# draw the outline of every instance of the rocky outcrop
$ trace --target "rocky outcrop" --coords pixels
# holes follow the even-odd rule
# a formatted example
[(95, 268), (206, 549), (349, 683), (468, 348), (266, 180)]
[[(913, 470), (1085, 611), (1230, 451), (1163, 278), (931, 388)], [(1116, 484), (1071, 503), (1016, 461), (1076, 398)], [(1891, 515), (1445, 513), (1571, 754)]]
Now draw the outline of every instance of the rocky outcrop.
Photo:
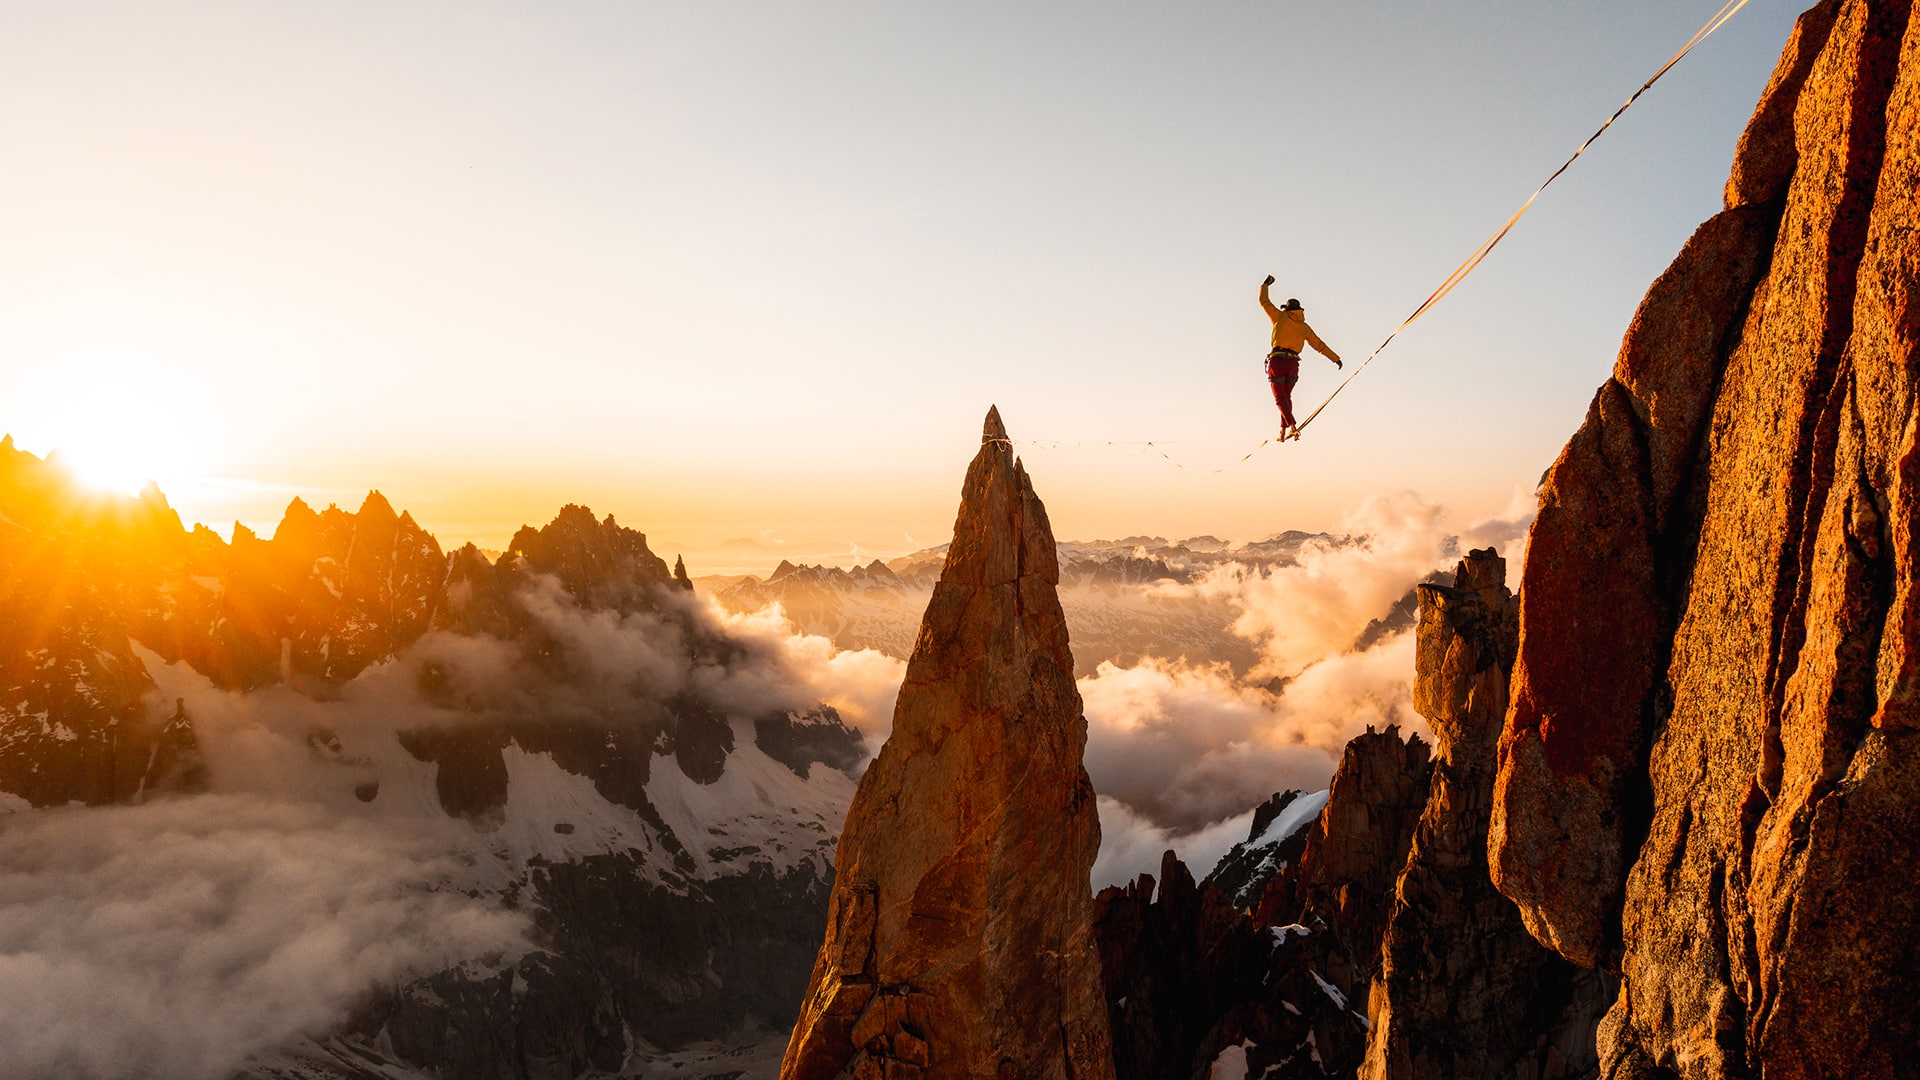
[(1587, 1075), (1595, 1065), (1594, 1028), (1607, 1003), (1600, 979), (1547, 950), (1528, 934), (1513, 903), (1495, 891), (1489, 878), (1486, 845), (1497, 742), (1504, 717), (1516, 636), (1515, 604), (1505, 584), (1505, 561), (1491, 550), (1472, 551), (1459, 565), (1453, 586), (1421, 585), (1414, 704), (1428, 721), (1435, 740), (1431, 783), (1404, 868), (1399, 875), (1369, 1001), (1370, 1030), (1361, 1077), (1376, 1080), (1442, 1077), (1557, 1080)]
[(760, 750), (804, 778), (814, 763), (820, 763), (855, 777), (864, 766), (869, 755), (860, 733), (845, 724), (837, 710), (830, 706), (823, 705), (805, 712), (779, 712), (755, 719), (755, 741)]
[(1311, 916), (1300, 924), (1266, 925), (1236, 907), (1226, 893), (1207, 882), (1197, 883), (1170, 850), (1163, 859), (1159, 882), (1148, 874), (1125, 886), (1105, 889), (1096, 900), (1096, 918), (1117, 1080), (1157, 1080), (1226, 1074), (1282, 1080), (1315, 1080), (1327, 1076), (1352, 1075), (1365, 1047), (1364, 977), (1337, 936)]
[[(1427, 744), (1391, 729), (1366, 732), (1349, 743), (1328, 793), (1282, 793), (1264, 806), (1247, 843), (1228, 856), (1199, 886), (1171, 852), (1163, 861), (1158, 888), (1150, 875), (1096, 897), (1097, 925), (1118, 1076), (1122, 1080), (1241, 1075), (1281, 1080), (1354, 1075), (1367, 1045), (1366, 1001), (1379, 964), (1380, 940), (1395, 903), (1394, 886), (1427, 794), (1430, 765)], [(1301, 809), (1318, 810), (1308, 827), (1289, 833), (1288, 826)], [(1255, 843), (1270, 833), (1287, 834), (1274, 843)]]
[(1427, 797), (1432, 765), (1429, 745), (1415, 735), (1403, 739), (1396, 726), (1380, 731), (1370, 729), (1348, 742), (1329, 789), (1327, 802), (1308, 832), (1298, 864), (1279, 873), (1265, 889), (1254, 913), (1264, 925), (1280, 925), (1313, 917), (1332, 928), (1369, 978), (1377, 970), (1379, 949), (1392, 903), (1394, 882), (1405, 864), (1414, 829)]
[(980, 451), (968, 470), (952, 543), (906, 673), (889, 739), (860, 782), (839, 845), (828, 927), (782, 1068), (783, 1078), (1015, 1076), (1095, 1079), (1114, 1075), (1087, 879), (1100, 842), (1094, 795), (1081, 759), (1087, 733), (1057, 590), (1059, 571), (1045, 511), (1011, 449), (996, 410), (989, 412)]
[(1830, 0), (1803, 15), (1737, 153), (1723, 212), (1703, 226), (1642, 302), (1611, 378), (1548, 476), (1528, 548), (1513, 701), (1502, 737), (1491, 850), (1495, 878), (1540, 939), (1580, 963), (1618, 969), (1623, 987), (1599, 1034), (1605, 1074), (1616, 1077), (1909, 1077), (1920, 1032), (1909, 981), (1920, 965), (1920, 899), (1909, 870), (1920, 856), (1919, 607), (1915, 593), (1920, 407), (1920, 28), (1907, 1)]
[(501, 562), (519, 574), (551, 574), (582, 606), (625, 610), (657, 606), (657, 588), (674, 580), (664, 560), (651, 551), (644, 534), (620, 527), (611, 515), (597, 522), (589, 508), (568, 503), (550, 523), (537, 530), (527, 525), (516, 532)]
[(1247, 840), (1234, 844), (1207, 875), (1204, 881), (1224, 893), (1237, 909), (1252, 909), (1273, 878), (1298, 864), (1307, 841), (1307, 833), (1325, 799), (1325, 794), (1292, 790), (1274, 794), (1267, 802), (1255, 808)]

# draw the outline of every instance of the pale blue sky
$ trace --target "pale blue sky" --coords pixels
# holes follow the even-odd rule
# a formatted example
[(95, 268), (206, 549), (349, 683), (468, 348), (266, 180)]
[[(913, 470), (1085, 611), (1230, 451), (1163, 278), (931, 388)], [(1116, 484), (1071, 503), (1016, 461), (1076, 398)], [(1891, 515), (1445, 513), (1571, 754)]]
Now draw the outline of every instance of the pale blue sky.
[[(149, 430), (154, 470), (187, 516), (270, 525), (291, 489), (352, 503), (376, 485), (447, 539), (493, 542), (572, 499), (694, 551), (730, 536), (767, 535), (812, 555), (852, 545), (884, 551), (943, 540), (982, 413), (997, 401), (1016, 439), (1193, 441), (1175, 451), (1198, 465), (1230, 461), (1277, 426), (1259, 366), (1267, 331), (1253, 292), (1270, 271), (1332, 345), (1357, 362), (1719, 5), (1715, 3), (1209, 3), (31, 4), (7, 0), (0, 46), (0, 236), (0, 425), (32, 450)], [(1693, 228), (1717, 209), (1732, 150), (1800, 7), (1756, 0), (1630, 111), (1544, 198), (1479, 272), (1379, 359), (1298, 443), (1219, 476), (1183, 472), (1133, 450), (1024, 450), (1061, 536), (1212, 533), (1239, 536), (1330, 526), (1367, 494), (1413, 488), (1471, 518), (1500, 509), (1550, 462), (1607, 372), (1635, 303)], [(1310, 357), (1297, 399), (1308, 408), (1334, 384), (1333, 369)]]

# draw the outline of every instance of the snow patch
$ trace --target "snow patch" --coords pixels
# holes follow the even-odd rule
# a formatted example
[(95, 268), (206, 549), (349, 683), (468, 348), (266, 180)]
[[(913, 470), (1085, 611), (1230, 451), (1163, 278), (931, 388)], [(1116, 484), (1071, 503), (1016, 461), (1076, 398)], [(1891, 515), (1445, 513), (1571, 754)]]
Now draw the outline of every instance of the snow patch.
[(1314, 971), (1309, 968), (1308, 972), (1320, 988), (1335, 1004), (1339, 1008), (1343, 1010), (1347, 1009), (1347, 996)]
[(1269, 931), (1273, 938), (1275, 947), (1284, 945), (1291, 936), (1305, 937), (1310, 936), (1312, 931), (1303, 925), (1296, 923), (1283, 926), (1270, 927)]
[(648, 799), (694, 860), (698, 877), (725, 876), (760, 862), (781, 873), (811, 862), (822, 874), (832, 867), (834, 845), (852, 798), (855, 781), (834, 769), (812, 768), (804, 780), (759, 749), (748, 726), (736, 725), (735, 746), (718, 781), (705, 785), (688, 778), (671, 756), (655, 755), (645, 789)]
[(651, 854), (644, 862), (651, 867), (663, 867), (672, 863), (655, 832), (637, 812), (609, 801), (595, 787), (590, 778), (566, 771), (547, 752), (531, 753), (510, 742), (502, 751), (508, 774), (508, 796), (503, 822), (494, 835), (516, 869), (524, 869), (535, 857), (554, 863), (574, 861), (585, 855), (636, 850)]
[(741, 1080), (778, 1080), (781, 1062), (788, 1040), (788, 1032), (749, 1034), (723, 1042), (696, 1043), (671, 1052), (662, 1051), (643, 1044), (638, 1045), (619, 1075), (640, 1080), (691, 1080), (702, 1077), (737, 1077)]
[(1241, 1043), (1223, 1048), (1211, 1063), (1207, 1080), (1247, 1080), (1249, 1067), (1246, 1052), (1255, 1045), (1250, 1041), (1244, 1040)]
[(1249, 845), (1255, 847), (1278, 843), (1290, 837), (1317, 819), (1329, 799), (1330, 789), (1302, 795), (1286, 806)]

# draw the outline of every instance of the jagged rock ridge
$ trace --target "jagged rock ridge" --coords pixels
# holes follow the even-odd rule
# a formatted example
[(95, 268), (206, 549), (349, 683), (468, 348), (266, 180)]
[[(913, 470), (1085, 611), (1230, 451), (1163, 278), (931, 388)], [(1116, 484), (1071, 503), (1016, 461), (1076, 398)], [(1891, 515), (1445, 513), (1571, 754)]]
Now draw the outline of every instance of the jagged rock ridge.
[(1185, 866), (1168, 851), (1157, 884), (1153, 876), (1102, 891), (1095, 903), (1117, 1077), (1123, 1080), (1213, 1076), (1214, 1071), (1283, 1080), (1355, 1075), (1367, 1045), (1366, 1001), (1379, 963), (1381, 934), (1394, 904), (1394, 879), (1405, 863), (1415, 823), (1426, 795), (1430, 768), (1426, 743), (1389, 728), (1350, 740), (1329, 791), (1316, 796), (1276, 795), (1268, 827), (1302, 804), (1319, 809), (1310, 826), (1272, 842), (1260, 843), (1268, 829), (1259, 827), (1198, 886)]
[[(52, 465), (0, 441), (0, 812), (194, 792), (210, 782), (193, 716), (199, 702), (235, 710), (253, 692), (310, 694), (303, 716), (350, 718), (353, 727), (261, 728), (247, 737), (292, 742), (304, 799), (339, 797), (392, 829), (418, 828), (417, 807), (437, 807), (459, 821), (433, 835), (456, 838), (461, 879), (434, 883), (528, 912), (534, 932), (526, 955), (466, 964), (375, 992), (321, 1045), (286, 1048), (247, 1066), (249, 1076), (398, 1076), (417, 1068), (479, 1079), (625, 1070), (663, 1051), (707, 1040), (759, 1039), (793, 1015), (824, 925), (834, 836), (865, 753), (862, 739), (826, 707), (734, 716), (687, 681), (600, 656), (582, 635), (623, 633), (673, 668), (766, 673), (776, 662), (707, 620), (640, 534), (571, 506), (544, 528), (523, 530), (494, 561), (470, 545), (451, 555), (375, 492), (358, 512), (294, 504), (270, 541), (237, 527), (231, 545), (204, 529), (187, 532), (156, 490), (134, 499), (81, 492)], [(371, 685), (385, 686), (378, 724), (351, 705)]]
[[(1591, 1075), (1597, 1061), (1594, 1031), (1613, 987), (1541, 946), (1528, 933), (1515, 906), (1490, 884), (1485, 853), (1492, 784), (1515, 644), (1514, 604), (1498, 554), (1485, 549), (1463, 559), (1448, 585), (1419, 586), (1417, 703), (1437, 738), (1432, 758), (1421, 740), (1372, 730), (1350, 742), (1315, 822), (1260, 867), (1247, 848), (1234, 851), (1199, 887), (1169, 852), (1157, 894), (1152, 877), (1103, 892), (1096, 901), (1117, 1075), (1123, 1079), (1171, 1076), (1360, 1077), (1379, 1078), (1469, 1077), (1564, 1080)], [(1270, 808), (1278, 815), (1300, 799), (1278, 796)]]
[(1365, 976), (1354, 964), (1343, 939), (1312, 914), (1297, 922), (1269, 923), (1237, 908), (1225, 892), (1209, 882), (1198, 883), (1172, 852), (1165, 853), (1158, 882), (1149, 874), (1123, 887), (1109, 887), (1096, 898), (1097, 922), (1117, 1078), (1125, 1080), (1214, 1076), (1216, 1072), (1281, 1080), (1311, 1080), (1330, 1075), (1350, 1075), (1362, 1056), (1367, 1032), (1363, 1008)]

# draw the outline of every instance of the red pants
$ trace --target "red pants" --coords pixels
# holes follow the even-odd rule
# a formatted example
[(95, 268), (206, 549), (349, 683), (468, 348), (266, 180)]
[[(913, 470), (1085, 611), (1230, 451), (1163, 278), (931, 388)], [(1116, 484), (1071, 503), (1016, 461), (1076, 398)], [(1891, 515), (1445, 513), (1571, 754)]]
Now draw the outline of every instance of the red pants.
[(1285, 426), (1290, 428), (1295, 426), (1291, 400), (1292, 389), (1299, 379), (1299, 353), (1284, 349), (1276, 349), (1267, 357), (1266, 370), (1275, 402), (1279, 409)]

